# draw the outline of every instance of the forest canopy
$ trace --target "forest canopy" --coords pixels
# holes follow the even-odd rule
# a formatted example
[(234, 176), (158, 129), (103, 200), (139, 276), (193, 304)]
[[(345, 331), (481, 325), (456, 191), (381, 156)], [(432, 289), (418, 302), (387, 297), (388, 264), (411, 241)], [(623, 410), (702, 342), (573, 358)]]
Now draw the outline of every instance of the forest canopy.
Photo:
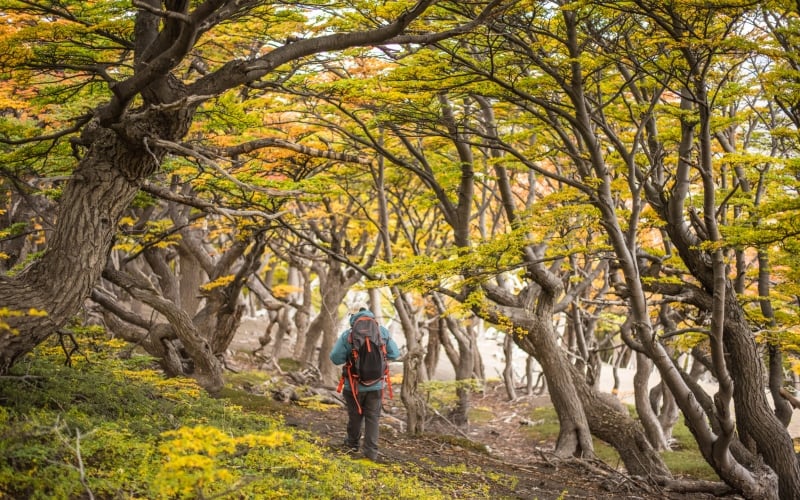
[[(505, 337), (507, 397), (531, 390), (534, 367), (542, 372), (560, 424), (556, 456), (595, 458), (592, 436), (612, 444), (629, 474), (664, 482), (673, 477), (658, 453), (670, 447), (671, 430), (682, 414), (704, 458), (728, 487), (750, 499), (800, 497), (800, 465), (787, 427), (800, 403), (800, 318), (798, 314), (798, 127), (800, 123), (800, 11), (792, 2), (602, 1), (374, 1), (164, 0), (98, 1), (0, 0), (0, 267), (0, 373), (7, 374), (35, 348), (53, 337), (79, 338), (91, 326), (150, 355), (168, 377), (189, 376), (212, 395), (223, 389), (227, 353), (245, 315), (264, 317), (263, 354), (272, 361), (286, 355), (318, 370), (320, 384), (334, 385), (339, 373), (327, 357), (351, 305), (367, 302), (404, 342), (402, 397), (409, 434), (423, 433), (426, 407), (417, 387), (431, 377), (443, 351), (457, 378), (455, 425), (467, 424), (470, 381), (486, 381), (478, 340), (490, 325)], [(598, 386), (599, 372), (610, 364), (636, 367), (636, 416)], [(515, 348), (529, 358), (526, 374), (515, 374), (511, 358)], [(715, 390), (708, 394), (700, 380), (713, 380)]]

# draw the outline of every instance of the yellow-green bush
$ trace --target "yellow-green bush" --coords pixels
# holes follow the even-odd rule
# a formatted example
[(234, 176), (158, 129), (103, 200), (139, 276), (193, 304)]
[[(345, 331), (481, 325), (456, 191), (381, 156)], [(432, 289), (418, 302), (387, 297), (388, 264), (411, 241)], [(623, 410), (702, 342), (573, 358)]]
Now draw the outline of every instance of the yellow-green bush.
[(283, 426), (280, 418), (266, 412), (271, 405), (232, 405), (227, 398), (210, 398), (190, 379), (165, 379), (148, 358), (137, 356), (121, 359), (119, 346), (101, 343), (95, 337), (71, 367), (63, 366), (63, 352), (46, 345), (17, 364), (10, 377), (0, 380), (0, 498), (62, 499), (86, 497), (88, 490), (97, 498), (192, 498), (216, 496), (220, 498), (442, 498), (441, 493), (431, 490), (393, 466), (380, 466), (361, 460), (335, 457), (301, 433)]

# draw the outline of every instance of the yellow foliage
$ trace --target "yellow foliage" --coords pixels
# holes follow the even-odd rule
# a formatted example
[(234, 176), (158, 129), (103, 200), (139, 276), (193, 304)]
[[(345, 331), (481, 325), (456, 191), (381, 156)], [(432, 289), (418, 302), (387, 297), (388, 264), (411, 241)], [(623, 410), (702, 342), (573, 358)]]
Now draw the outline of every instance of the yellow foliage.
[(277, 298), (283, 298), (287, 297), (293, 293), (297, 293), (302, 292), (302, 288), (296, 286), (281, 284), (275, 285), (272, 289), (272, 294)]
[(129, 216), (125, 216), (120, 219), (118, 226), (122, 227), (129, 226), (134, 226), (137, 222), (138, 221), (134, 218)]
[(130, 345), (128, 342), (120, 338), (114, 337), (115, 338), (110, 338), (104, 341), (103, 344), (104, 345), (111, 349), (122, 349)]
[(238, 479), (235, 473), (221, 466), (222, 460), (236, 453), (256, 448), (274, 448), (292, 443), (294, 437), (287, 432), (277, 431), (266, 434), (249, 434), (238, 437), (230, 436), (216, 427), (203, 425), (185, 427), (165, 432), (161, 436), (166, 439), (159, 447), (159, 452), (164, 456), (164, 463), (155, 480), (155, 487), (159, 496), (186, 498), (193, 498), (204, 495), (205, 490), (212, 489), (216, 491), (228, 488)]
[(138, 245), (137, 245), (133, 243), (125, 243), (121, 242), (116, 244), (113, 247), (114, 250), (123, 251), (123, 252), (132, 253), (137, 249)]
[(305, 408), (317, 411), (325, 411), (337, 407), (337, 405), (324, 402), (320, 400), (319, 396), (312, 397), (306, 398), (299, 400), (297, 404)]
[(790, 369), (794, 374), (799, 375), (800, 375), (800, 359), (794, 358), (795, 357), (790, 357), (789, 359)]
[(154, 383), (163, 391), (162, 393), (165, 398), (176, 400), (199, 397), (202, 391), (202, 389), (194, 379), (184, 378), (162, 378)]
[(205, 292), (209, 292), (216, 288), (221, 287), (227, 286), (229, 284), (235, 279), (235, 275), (231, 274), (229, 275), (221, 276), (215, 280), (205, 284), (200, 287), (201, 290)]
[(178, 457), (174, 455), (183, 456), (198, 454), (204, 454), (210, 457), (215, 457), (222, 453), (233, 453), (236, 449), (235, 441), (216, 427), (204, 426), (200, 425), (191, 428), (183, 427), (175, 430), (162, 433), (162, 437), (169, 439), (160, 446), (160, 450), (170, 461)]
[(14, 310), (4, 307), (0, 309), (0, 330), (4, 330), (13, 334), (17, 334), (18, 330), (12, 327), (7, 322), (3, 321), (3, 318), (17, 318), (25, 316), (32, 317), (45, 317), (49, 314), (46, 311), (33, 308), (31, 308), (27, 311)]
[(27, 313), (28, 316), (35, 317), (44, 317), (48, 316), (48, 315), (47, 311), (35, 309), (36, 308), (30, 308)]
[(293, 442), (294, 438), (292, 434), (280, 431), (275, 431), (265, 435), (261, 435), (249, 434), (236, 438), (237, 444), (246, 446), (250, 448), (260, 447), (275, 448), (290, 444)]

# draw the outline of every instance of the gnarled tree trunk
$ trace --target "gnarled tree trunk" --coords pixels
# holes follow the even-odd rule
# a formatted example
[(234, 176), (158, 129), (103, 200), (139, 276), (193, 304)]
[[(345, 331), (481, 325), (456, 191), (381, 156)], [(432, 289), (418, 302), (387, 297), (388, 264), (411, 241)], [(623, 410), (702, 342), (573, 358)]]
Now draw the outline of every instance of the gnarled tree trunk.
[[(373, 46), (403, 34), (407, 26), (434, 4), (433, 0), (420, 0), (392, 21), (373, 28), (295, 40), (246, 60), (234, 59), (185, 84), (178, 79), (176, 70), (189, 55), (201, 36), (221, 23), (242, 16), (260, 4), (256, 2), (234, 2), (210, 0), (199, 2), (162, 2), (146, 0), (136, 10), (131, 39), (119, 41), (118, 54), (112, 54), (115, 36), (104, 35), (109, 46), (109, 63), (101, 60), (80, 70), (86, 81), (107, 82), (109, 99), (91, 111), (92, 120), (76, 119), (73, 127), (82, 135), (72, 143), (79, 154), (85, 152), (61, 196), (56, 224), (44, 255), (17, 275), (0, 277), (0, 308), (22, 315), (3, 317), (8, 327), (0, 329), (0, 373), (6, 373), (16, 360), (52, 334), (80, 309), (104, 270), (120, 217), (147, 178), (158, 169), (166, 151), (186, 136), (199, 103), (235, 88), (257, 82), (286, 63), (325, 51), (336, 51), (355, 46)], [(430, 42), (443, 39), (457, 32), (412, 37), (401, 42)], [(31, 12), (58, 19), (62, 12), (30, 3)], [(103, 20), (77, 19), (86, 23), (89, 30), (97, 28)], [(119, 64), (130, 68), (130, 53), (133, 57), (132, 73), (115, 71)], [(60, 64), (48, 69), (62, 76), (64, 69)], [(45, 72), (49, 61), (36, 61)], [(219, 368), (208, 366), (210, 376)], [(66, 130), (56, 136), (65, 137), (71, 132)], [(176, 321), (187, 323), (186, 318), (175, 317)], [(45, 136), (42, 141), (52, 141), (54, 136)]]
[[(13, 276), (0, 276), (0, 305), (12, 311), (25, 312), (33, 310), (42, 311), (47, 315), (28, 315), (6, 318), (10, 328), (0, 333), (0, 373), (6, 372), (19, 357), (30, 351), (59, 328), (80, 309), (104, 269), (120, 217), (138, 192), (141, 182), (158, 168), (163, 151), (147, 150), (132, 144), (116, 131), (96, 123), (84, 130), (82, 141), (89, 149), (65, 187), (60, 202), (56, 225), (44, 255), (20, 273)], [(129, 136), (145, 137), (149, 135), (180, 137), (186, 132), (192, 112), (188, 110), (170, 112), (150, 109), (129, 114), (124, 124)]]

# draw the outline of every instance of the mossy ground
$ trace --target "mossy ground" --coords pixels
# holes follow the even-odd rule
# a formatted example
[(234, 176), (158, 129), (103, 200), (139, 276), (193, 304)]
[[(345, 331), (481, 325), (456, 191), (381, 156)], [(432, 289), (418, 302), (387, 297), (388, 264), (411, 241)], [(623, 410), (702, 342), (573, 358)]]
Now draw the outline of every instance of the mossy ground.
[(557, 461), (548, 455), (557, 429), (550, 429), (547, 398), (523, 398), (513, 402), (506, 401), (499, 383), (473, 393), (469, 426), (456, 428), (447, 419), (447, 403), (443, 401), (426, 425), (424, 436), (408, 436), (401, 429), (404, 418), (399, 400), (387, 401), (380, 442), (381, 459), (377, 464), (341, 450), (346, 416), (343, 408), (310, 396), (293, 403), (278, 403), (268, 396), (271, 384), (286, 384), (279, 375), (258, 371), (229, 374), (227, 387), (212, 399), (188, 379), (164, 379), (149, 357), (119, 357), (121, 346), (98, 341), (84, 348), (69, 367), (63, 365), (63, 354), (57, 346), (44, 346), (16, 365), (11, 376), (0, 381), (0, 498), (68, 499), (87, 498), (262, 498), (305, 499), (309, 498), (438, 499), (681, 498), (629, 480), (623, 474), (609, 473), (599, 477), (579, 461)]

